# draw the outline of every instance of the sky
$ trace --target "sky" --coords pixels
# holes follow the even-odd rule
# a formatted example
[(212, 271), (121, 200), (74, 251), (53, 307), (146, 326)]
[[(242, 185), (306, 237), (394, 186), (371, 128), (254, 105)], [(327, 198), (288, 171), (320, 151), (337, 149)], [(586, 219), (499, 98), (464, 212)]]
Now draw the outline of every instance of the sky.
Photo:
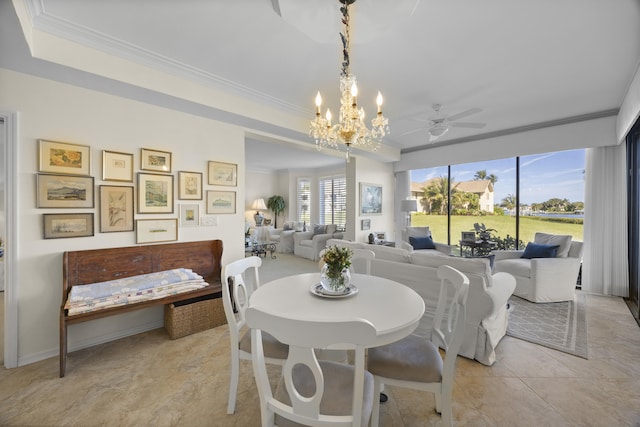
[[(585, 150), (581, 149), (525, 156), (520, 157), (520, 202), (527, 205), (543, 202), (553, 198), (567, 199), (571, 202), (584, 202), (584, 186)], [(494, 201), (499, 204), (508, 194), (516, 195), (516, 158), (509, 158), (496, 160), (462, 164), (451, 166), (451, 174), (454, 182), (473, 180), (476, 172), (485, 169), (488, 175), (493, 174), (499, 178), (494, 186)], [(421, 182), (434, 177), (447, 176), (447, 166), (416, 170), (411, 170), (411, 182)]]

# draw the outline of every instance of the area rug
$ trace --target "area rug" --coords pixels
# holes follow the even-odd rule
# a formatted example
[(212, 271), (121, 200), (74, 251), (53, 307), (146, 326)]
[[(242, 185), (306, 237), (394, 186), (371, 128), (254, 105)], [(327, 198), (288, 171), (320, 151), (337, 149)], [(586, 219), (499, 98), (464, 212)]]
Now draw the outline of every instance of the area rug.
[(586, 299), (585, 295), (578, 293), (573, 301), (550, 303), (533, 303), (515, 296), (511, 297), (509, 301), (510, 318), (507, 331), (507, 335), (577, 356), (588, 359), (588, 351), (586, 311)]

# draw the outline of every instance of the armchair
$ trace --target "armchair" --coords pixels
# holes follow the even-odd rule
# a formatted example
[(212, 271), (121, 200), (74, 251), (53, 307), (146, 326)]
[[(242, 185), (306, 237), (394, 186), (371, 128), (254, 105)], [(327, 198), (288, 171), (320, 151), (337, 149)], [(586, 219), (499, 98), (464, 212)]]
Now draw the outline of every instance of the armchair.
[(314, 226), (314, 230), (305, 232), (296, 232), (294, 235), (294, 255), (302, 257), (315, 261), (319, 260), (319, 252), (326, 247), (326, 242), (332, 238), (342, 238), (342, 233), (336, 232), (337, 226), (334, 224), (328, 224), (330, 225)]
[[(546, 302), (556, 302), (573, 300), (582, 256), (583, 242), (565, 239), (558, 250), (558, 256), (551, 258), (520, 258), (525, 251), (517, 250), (495, 251), (494, 272), (504, 272), (512, 274), (516, 280), (516, 288), (513, 294), (530, 301), (539, 303)], [(569, 236), (554, 236), (536, 232), (535, 242), (540, 243), (553, 237), (571, 237)], [(563, 257), (564, 253), (568, 254)]]
[[(432, 237), (429, 227), (406, 227), (401, 230), (401, 241), (396, 243), (396, 247), (398, 247), (413, 252), (414, 248), (410, 242), (410, 237)], [(435, 249), (415, 249), (420, 252), (434, 252), (436, 251), (441, 252), (446, 255), (451, 255), (453, 246), (443, 243), (434, 242)]]
[(296, 231), (292, 229), (276, 228), (271, 230), (270, 235), (270, 240), (278, 242), (277, 248), (277, 252), (282, 253), (294, 253), (294, 241), (293, 237)]

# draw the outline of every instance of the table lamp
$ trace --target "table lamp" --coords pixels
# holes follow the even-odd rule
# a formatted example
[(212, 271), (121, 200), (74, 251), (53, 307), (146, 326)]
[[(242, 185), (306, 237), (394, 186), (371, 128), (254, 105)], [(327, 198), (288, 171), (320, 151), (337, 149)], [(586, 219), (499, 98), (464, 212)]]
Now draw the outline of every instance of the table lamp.
[(401, 200), (400, 208), (401, 212), (405, 212), (406, 214), (406, 220), (407, 226), (411, 226), (411, 212), (413, 212), (417, 211), (417, 201), (414, 199), (404, 199), (406, 200)]
[(256, 199), (255, 199), (252, 205), (252, 209), (256, 209), (256, 214), (254, 215), (254, 219), (257, 227), (262, 226), (263, 221), (264, 219), (264, 215), (259, 211), (262, 210), (266, 210), (267, 208), (266, 206), (263, 198), (258, 198)]

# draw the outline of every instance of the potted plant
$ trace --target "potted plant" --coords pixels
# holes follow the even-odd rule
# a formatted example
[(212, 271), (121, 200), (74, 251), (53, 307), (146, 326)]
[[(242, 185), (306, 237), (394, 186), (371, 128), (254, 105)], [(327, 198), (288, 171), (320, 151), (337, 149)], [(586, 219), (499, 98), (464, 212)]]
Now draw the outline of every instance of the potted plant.
[(267, 207), (273, 211), (275, 216), (274, 217), (274, 228), (277, 228), (277, 216), (282, 212), (283, 212), (286, 206), (286, 203), (283, 197), (279, 195), (273, 195), (268, 199), (267, 203)]
[(479, 240), (483, 241), (481, 242), (486, 242), (492, 239), (492, 232), (494, 232), (497, 230), (486, 228), (486, 227), (484, 223), (474, 223), (474, 228)]

